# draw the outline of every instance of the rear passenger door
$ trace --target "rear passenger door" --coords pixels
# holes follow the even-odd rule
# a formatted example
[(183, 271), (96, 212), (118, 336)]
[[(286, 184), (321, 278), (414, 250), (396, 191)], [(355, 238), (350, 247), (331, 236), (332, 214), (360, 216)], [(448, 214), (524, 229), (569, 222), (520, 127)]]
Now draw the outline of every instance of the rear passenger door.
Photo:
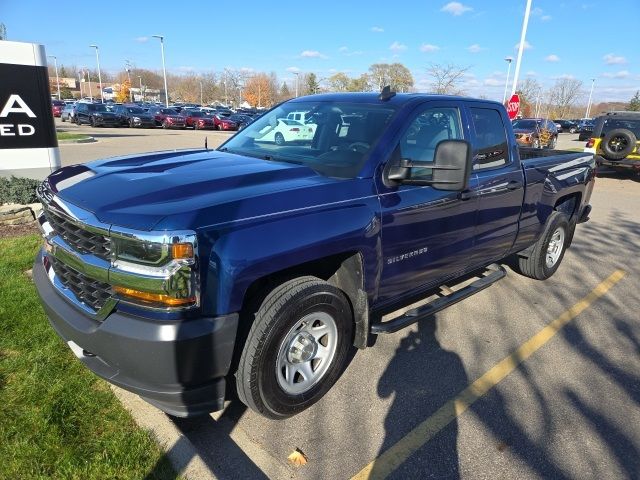
[(471, 125), (473, 153), (473, 170), (477, 180), (477, 190), (473, 193), (478, 199), (474, 256), (474, 263), (484, 263), (499, 260), (509, 251), (516, 237), (524, 195), (524, 176), (518, 159), (515, 141), (508, 142), (506, 129), (500, 110), (493, 104), (472, 103), (467, 107)]

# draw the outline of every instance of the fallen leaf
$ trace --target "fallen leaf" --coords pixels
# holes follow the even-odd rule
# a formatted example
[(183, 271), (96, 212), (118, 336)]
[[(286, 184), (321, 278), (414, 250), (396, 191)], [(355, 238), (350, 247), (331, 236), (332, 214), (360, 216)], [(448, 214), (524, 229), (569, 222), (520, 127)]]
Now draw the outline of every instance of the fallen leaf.
[(295, 449), (288, 457), (288, 461), (292, 464), (296, 466), (301, 466), (305, 465), (308, 461), (306, 456), (304, 454), (300, 449)]

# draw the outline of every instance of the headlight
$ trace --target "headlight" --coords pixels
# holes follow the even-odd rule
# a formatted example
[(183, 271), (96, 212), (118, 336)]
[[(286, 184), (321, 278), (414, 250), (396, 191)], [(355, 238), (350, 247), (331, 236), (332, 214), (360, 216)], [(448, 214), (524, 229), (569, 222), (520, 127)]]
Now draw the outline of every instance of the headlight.
[(137, 121), (138, 123), (140, 121), (140, 117), (138, 117), (134, 116), (133, 119), (133, 121)]
[(199, 304), (199, 280), (196, 249), (196, 238), (194, 234), (164, 235), (160, 237), (146, 238), (142, 235), (128, 236), (116, 234), (111, 237), (111, 262), (113, 267), (110, 271), (109, 278), (114, 290), (120, 299), (147, 307), (162, 308), (190, 307)]

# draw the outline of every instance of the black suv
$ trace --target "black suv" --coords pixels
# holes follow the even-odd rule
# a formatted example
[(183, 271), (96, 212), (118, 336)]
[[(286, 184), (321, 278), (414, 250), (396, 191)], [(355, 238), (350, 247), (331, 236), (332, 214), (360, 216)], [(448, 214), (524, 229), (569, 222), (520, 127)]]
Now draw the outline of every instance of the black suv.
[(559, 133), (576, 133), (578, 128), (577, 123), (570, 120), (557, 119), (559, 120), (553, 120), (556, 125)]
[(113, 127), (121, 125), (117, 116), (107, 110), (107, 108), (104, 104), (80, 103), (80, 102), (76, 104), (76, 111), (75, 115), (77, 124), (80, 125), (86, 123), (94, 127), (101, 126), (111, 126)]
[(640, 173), (640, 112), (615, 111), (606, 114), (596, 119), (593, 133), (586, 146), (585, 151), (596, 152), (598, 164), (607, 166), (617, 169), (632, 169)]
[(131, 127), (146, 127), (155, 128), (156, 125), (154, 116), (144, 111), (141, 107), (136, 106), (118, 105), (115, 108), (115, 113), (118, 117), (121, 125), (127, 125)]

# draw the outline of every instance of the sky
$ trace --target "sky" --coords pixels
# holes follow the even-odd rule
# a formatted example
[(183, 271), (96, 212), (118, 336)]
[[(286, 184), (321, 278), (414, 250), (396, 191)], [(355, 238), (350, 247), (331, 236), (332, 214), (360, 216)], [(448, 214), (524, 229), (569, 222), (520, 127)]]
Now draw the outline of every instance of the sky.
[[(522, 0), (466, 0), (461, 2), (402, 0), (383, 2), (352, 0), (289, 1), (284, 0), (269, 2), (250, 0), (230, 2), (192, 1), (187, 3), (162, 1), (98, 2), (35, 0), (0, 0), (0, 22), (6, 25), (8, 40), (43, 43), (48, 54), (57, 56), (59, 64), (95, 67), (95, 52), (89, 44), (99, 45), (101, 69), (114, 72), (122, 70), (127, 59), (136, 67), (161, 70), (160, 44), (153, 34), (164, 35), (167, 70), (176, 73), (221, 71), (226, 68), (273, 72), (283, 81), (294, 82), (293, 72), (314, 72), (322, 80), (339, 71), (354, 77), (366, 72), (370, 64), (401, 62), (412, 71), (417, 91), (429, 91), (430, 81), (426, 69), (430, 63), (469, 66), (462, 88), (470, 95), (502, 100), (507, 72), (505, 57), (513, 57), (513, 74), (526, 2)], [(547, 87), (563, 76), (584, 81), (584, 104), (594, 78), (594, 101), (628, 101), (640, 87), (640, 52), (637, 29), (640, 12), (640, 0), (533, 0), (520, 75), (521, 80), (530, 75)], [(615, 16), (609, 16), (610, 5), (615, 5)]]

